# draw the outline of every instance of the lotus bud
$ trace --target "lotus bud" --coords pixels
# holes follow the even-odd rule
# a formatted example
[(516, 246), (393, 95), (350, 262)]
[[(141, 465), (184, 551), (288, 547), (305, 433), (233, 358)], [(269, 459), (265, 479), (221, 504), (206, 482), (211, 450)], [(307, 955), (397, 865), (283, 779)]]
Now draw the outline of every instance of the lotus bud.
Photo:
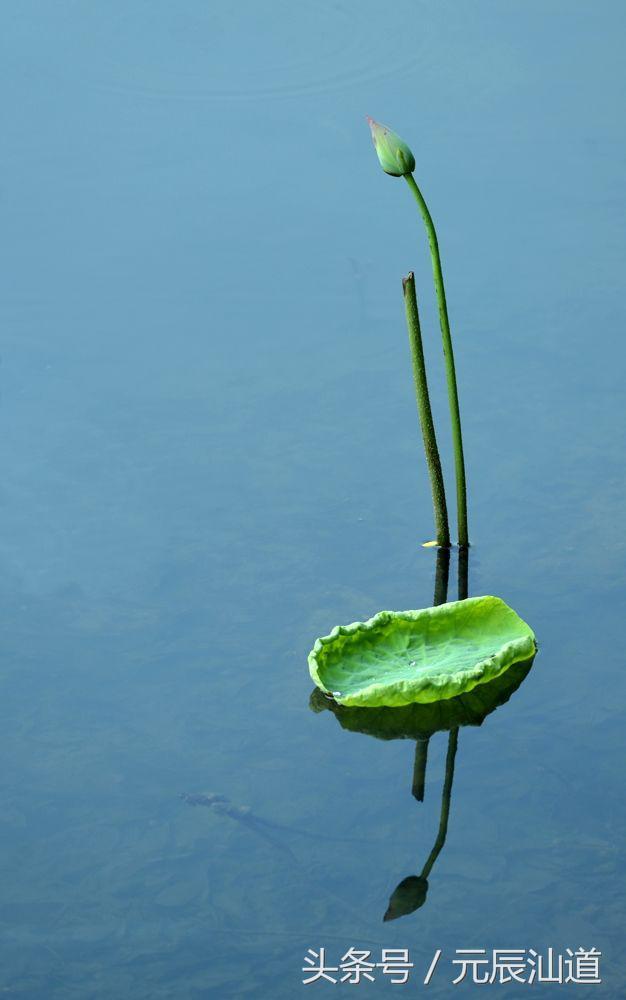
[(415, 168), (415, 159), (410, 149), (401, 138), (387, 127), (375, 121), (369, 115), (367, 119), (371, 132), (373, 141), (381, 166), (386, 173), (393, 176), (404, 176), (412, 173)]

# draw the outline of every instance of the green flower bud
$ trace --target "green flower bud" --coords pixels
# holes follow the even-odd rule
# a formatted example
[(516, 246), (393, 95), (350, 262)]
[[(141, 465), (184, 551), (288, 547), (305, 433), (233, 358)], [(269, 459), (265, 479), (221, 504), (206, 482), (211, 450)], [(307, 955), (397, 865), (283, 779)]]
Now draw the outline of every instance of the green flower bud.
[(381, 166), (386, 173), (393, 176), (403, 176), (412, 173), (415, 168), (415, 159), (410, 149), (401, 138), (387, 127), (375, 121), (369, 115), (367, 119), (371, 132), (373, 141)]

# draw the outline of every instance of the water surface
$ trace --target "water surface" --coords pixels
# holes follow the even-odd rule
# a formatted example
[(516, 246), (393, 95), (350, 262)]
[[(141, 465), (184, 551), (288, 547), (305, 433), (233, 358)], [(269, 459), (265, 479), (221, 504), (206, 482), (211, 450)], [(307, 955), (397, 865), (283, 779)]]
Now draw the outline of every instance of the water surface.
[[(98, 5), (25, 1), (2, 10), (4, 121), (1, 416), (2, 700), (2, 989), (19, 998), (291, 998), (309, 990), (352, 995), (353, 986), (302, 985), (305, 951), (325, 947), (333, 965), (349, 949), (410, 948), (418, 989), (436, 948), (444, 955), (428, 989), (434, 997), (449, 997), (455, 948), (599, 948), (603, 985), (569, 987), (577, 997), (624, 995), (625, 855), (623, 610), (624, 374), (623, 29), (622, 5), (481, 0), (473, 5), (326, 1), (316, 5), (136, 2)], [(420, 449), (401, 296), (401, 275), (415, 269), (444, 462), (452, 468), (437, 323), (423, 234), (403, 182), (382, 175), (370, 146), (364, 114), (390, 122), (411, 144), (440, 235), (456, 346), (469, 475), (472, 594), (499, 594), (534, 626), (541, 651), (524, 684), (482, 724), (459, 732), (446, 842), (430, 875), (427, 902), (412, 915), (383, 923), (390, 895), (402, 879), (420, 871), (437, 837), (447, 734), (431, 737), (423, 804), (411, 795), (415, 743), (345, 731), (329, 711), (312, 713), (306, 655), (316, 636), (385, 608), (423, 607), (432, 601), (436, 555), (419, 544), (433, 535), (429, 495)], [(398, 989), (381, 976), (358, 988), (370, 996)], [(179, 794), (218, 796), (214, 804), (191, 806)], [(493, 985), (498, 998), (518, 997), (521, 986)], [(534, 985), (534, 996), (551, 996), (558, 987)]]

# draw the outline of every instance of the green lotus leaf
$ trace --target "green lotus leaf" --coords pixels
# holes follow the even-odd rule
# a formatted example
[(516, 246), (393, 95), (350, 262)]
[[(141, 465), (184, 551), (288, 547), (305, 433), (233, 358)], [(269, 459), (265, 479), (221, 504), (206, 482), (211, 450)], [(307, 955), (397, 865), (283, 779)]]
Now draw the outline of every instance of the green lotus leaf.
[(509, 700), (521, 685), (532, 668), (534, 657), (514, 664), (492, 680), (481, 684), (471, 691), (453, 698), (425, 704), (414, 703), (397, 707), (382, 707), (341, 706), (318, 688), (314, 688), (310, 696), (309, 707), (314, 712), (330, 711), (344, 730), (357, 732), (383, 740), (407, 739), (414, 740), (432, 737), (435, 733), (465, 726), (480, 726), (489, 715)]
[(308, 659), (310, 674), (316, 685), (341, 705), (371, 707), (429, 703), (452, 698), (495, 678), (515, 663), (531, 658), (536, 651), (534, 632), (505, 602), (495, 596), (482, 596), (419, 610), (399, 612), (382, 611), (367, 621), (334, 628), (329, 635), (317, 639)]

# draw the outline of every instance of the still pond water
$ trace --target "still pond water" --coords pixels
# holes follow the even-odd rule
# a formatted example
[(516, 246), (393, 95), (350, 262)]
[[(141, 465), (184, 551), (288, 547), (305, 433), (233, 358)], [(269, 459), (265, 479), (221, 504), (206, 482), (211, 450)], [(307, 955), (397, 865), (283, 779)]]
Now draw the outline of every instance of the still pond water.
[[(2, 877), (1, 994), (32, 1000), (132, 1000), (424, 993), (440, 998), (479, 991), (468, 979), (452, 989), (456, 948), (600, 949), (602, 984), (561, 987), (574, 997), (622, 998), (626, 984), (624, 638), (624, 235), (623, 4), (564, 0), (457, 3), (322, 1), (316, 4), (136, 1), (101, 4), (23, 0), (0, 11), (4, 115), (1, 405)], [(423, 235), (405, 184), (380, 172), (364, 121), (366, 112), (390, 123), (409, 141), (439, 230), (457, 355), (469, 477), (471, 548), (468, 592), (499, 594), (535, 628), (541, 652), (518, 689), (480, 725), (459, 728), (452, 783), (447, 730), (430, 738), (423, 803), (411, 793), (416, 742), (351, 731), (313, 701), (305, 658), (316, 635), (384, 609), (430, 605), (435, 573), (430, 503), (415, 412), (399, 279), (415, 269), (445, 466), (452, 466), (436, 315)], [(408, 949), (416, 968), (405, 988), (377, 969), (374, 983), (302, 985), (304, 955), (323, 946), (332, 966), (353, 946), (380, 960), (382, 948)], [(422, 871), (437, 841), (444, 785), (450, 802), (446, 841), (431, 866), (426, 901), (410, 915), (382, 921), (396, 885)], [(499, 1000), (526, 995), (550, 998), (557, 984), (487, 986)], [(442, 957), (427, 988), (422, 981), (438, 948)], [(457, 554), (451, 554), (450, 597), (456, 597)]]

